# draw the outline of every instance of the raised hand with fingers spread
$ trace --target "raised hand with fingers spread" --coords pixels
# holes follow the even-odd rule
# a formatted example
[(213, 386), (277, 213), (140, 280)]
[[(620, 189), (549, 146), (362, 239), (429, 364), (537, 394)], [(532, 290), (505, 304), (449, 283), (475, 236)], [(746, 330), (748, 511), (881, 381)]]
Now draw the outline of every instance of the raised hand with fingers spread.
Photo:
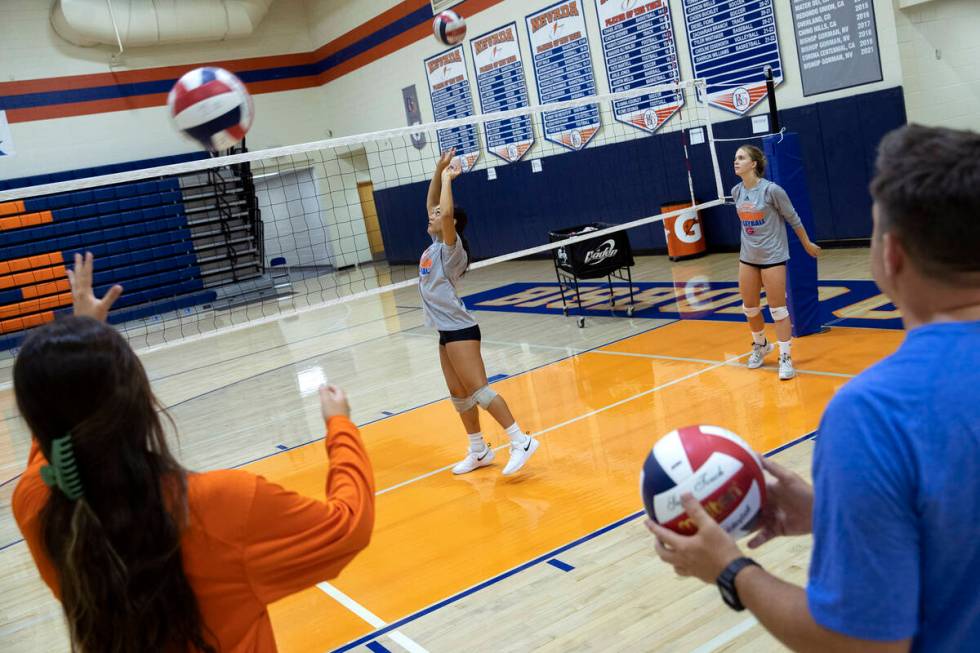
[(67, 273), (71, 287), (74, 315), (89, 317), (105, 322), (112, 306), (123, 292), (123, 287), (117, 284), (111, 287), (106, 293), (101, 300), (94, 295), (93, 284), (94, 256), (90, 251), (83, 256), (79, 253), (74, 254), (74, 269), (68, 269)]

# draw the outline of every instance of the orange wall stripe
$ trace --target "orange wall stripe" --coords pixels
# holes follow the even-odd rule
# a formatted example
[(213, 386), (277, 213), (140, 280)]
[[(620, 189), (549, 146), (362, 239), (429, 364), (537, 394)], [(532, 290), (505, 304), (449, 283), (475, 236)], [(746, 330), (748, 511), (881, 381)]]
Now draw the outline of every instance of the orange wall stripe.
[[(182, 65), (119, 72), (49, 78), (9, 82), (0, 82), (0, 95), (16, 95), (20, 94), (74, 90), (171, 79), (175, 79), (204, 63), (191, 63)], [(211, 62), (206, 64), (220, 67), (236, 72), (313, 63), (311, 52), (283, 55), (277, 55)]]
[[(406, 0), (312, 52), (212, 62), (206, 64), (223, 67), (235, 73), (283, 66), (310, 65), (338, 52), (428, 4), (428, 0)], [(194, 63), (183, 65), (141, 70), (0, 83), (0, 95), (9, 95), (79, 89), (172, 79), (203, 63)], [(257, 94), (310, 88), (327, 83), (378, 60), (431, 35), (430, 25), (426, 22), (384, 42), (361, 54), (333, 67), (317, 76), (299, 77), (248, 84), (250, 92)], [(8, 123), (18, 123), (162, 106), (166, 103), (166, 94), (148, 95), (7, 110)], [(467, 0), (455, 9), (467, 16), (472, 16), (504, 0)]]
[(371, 19), (366, 22), (315, 50), (312, 54), (312, 58), (317, 61), (336, 53), (345, 48), (416, 11), (426, 5), (430, 4), (430, 0), (406, 0)]

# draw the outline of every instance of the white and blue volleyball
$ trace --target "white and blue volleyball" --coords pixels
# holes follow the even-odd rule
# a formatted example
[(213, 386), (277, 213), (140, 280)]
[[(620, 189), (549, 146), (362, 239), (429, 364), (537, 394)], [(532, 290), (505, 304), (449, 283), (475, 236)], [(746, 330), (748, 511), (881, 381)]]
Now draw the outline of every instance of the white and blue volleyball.
[(224, 69), (213, 67), (203, 67), (188, 72), (177, 81), (168, 97), (168, 106), (171, 116), (180, 130), (209, 150), (216, 151), (228, 149), (242, 141), (251, 126), (254, 114), (252, 99), (247, 89), (238, 77)]
[(454, 11), (447, 10), (440, 13), (434, 17), (433, 26), (433, 31), (436, 39), (445, 45), (450, 46), (458, 44), (465, 38), (466, 32), (466, 25), (465, 20)]
[(656, 442), (645, 460), (640, 476), (641, 494), (645, 510), (651, 520), (679, 533), (689, 535), (698, 530), (683, 508), (680, 496), (691, 492), (705, 509), (727, 532), (738, 538), (750, 533), (765, 502), (766, 492), (764, 476), (760, 458), (743, 439), (725, 428), (707, 425), (695, 425), (671, 431)]

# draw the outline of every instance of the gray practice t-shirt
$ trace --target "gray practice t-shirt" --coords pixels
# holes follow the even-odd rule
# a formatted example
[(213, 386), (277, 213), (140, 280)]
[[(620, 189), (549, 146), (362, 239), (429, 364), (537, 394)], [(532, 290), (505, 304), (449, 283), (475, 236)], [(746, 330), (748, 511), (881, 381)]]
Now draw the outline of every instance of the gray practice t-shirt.
[(476, 322), (459, 297), (456, 290), (456, 284), (466, 270), (468, 258), (460, 238), (458, 238), (453, 246), (449, 246), (440, 241), (433, 239), (433, 243), (421, 256), (419, 270), (419, 286), (426, 325), (433, 327), (440, 331), (453, 331), (475, 326)]
[(741, 182), (732, 189), (732, 195), (741, 224), (741, 240), (740, 259), (745, 262), (760, 265), (779, 263), (789, 259), (788, 238), (783, 220), (795, 229), (802, 224), (787, 194), (780, 186), (765, 179), (761, 179), (753, 189), (746, 189)]

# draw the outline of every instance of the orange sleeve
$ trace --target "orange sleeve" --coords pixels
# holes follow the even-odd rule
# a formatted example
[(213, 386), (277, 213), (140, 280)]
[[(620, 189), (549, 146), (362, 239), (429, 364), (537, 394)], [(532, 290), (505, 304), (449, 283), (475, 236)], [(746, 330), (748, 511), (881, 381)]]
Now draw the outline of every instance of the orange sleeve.
[(33, 437), (27, 466), (14, 490), (11, 502), (13, 514), (43, 580), (49, 586), (56, 597), (60, 599), (60, 589), (56, 570), (44, 551), (41, 537), (39, 517), (50, 495), (50, 489), (41, 481), (40, 468), (47, 462), (36, 441)]
[(374, 521), (374, 481), (372, 468), (357, 428), (348, 418), (337, 416), (329, 419), (326, 446), (330, 466), (326, 481), (326, 501), (318, 501), (284, 489), (259, 477), (247, 524), (246, 543), (244, 551), (246, 572), (256, 596), (264, 603), (270, 603), (320, 582), (333, 578), (369, 543)]

